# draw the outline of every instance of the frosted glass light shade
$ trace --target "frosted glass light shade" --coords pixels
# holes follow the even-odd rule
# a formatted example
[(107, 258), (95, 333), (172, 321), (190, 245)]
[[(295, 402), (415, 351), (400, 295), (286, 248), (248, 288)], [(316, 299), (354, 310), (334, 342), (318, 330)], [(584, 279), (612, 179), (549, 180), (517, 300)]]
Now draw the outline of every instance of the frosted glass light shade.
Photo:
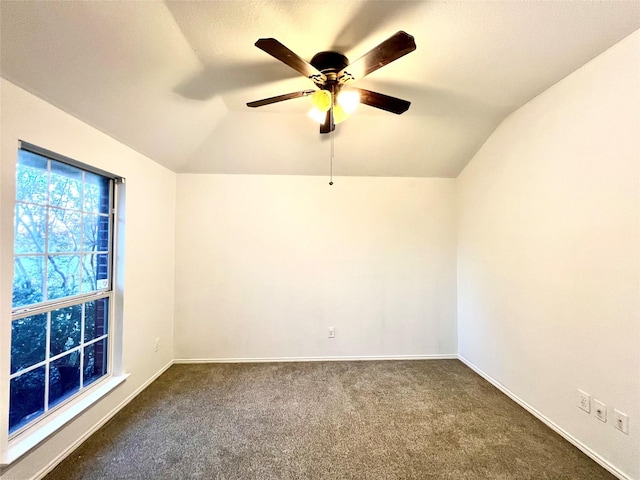
[(339, 104), (335, 105), (333, 110), (334, 116), (334, 124), (338, 124), (342, 122), (347, 119), (349, 115), (348, 114), (343, 107)]
[(326, 90), (316, 90), (312, 95), (311, 99), (313, 107), (322, 112), (328, 111), (331, 106), (332, 100), (332, 96), (330, 92)]
[(337, 102), (342, 108), (346, 114), (351, 114), (357, 107), (360, 102), (360, 98), (358, 92), (354, 90), (344, 90), (339, 93), (337, 98)]
[(315, 107), (307, 113), (307, 115), (322, 125), (325, 121), (326, 115), (326, 111), (321, 111)]

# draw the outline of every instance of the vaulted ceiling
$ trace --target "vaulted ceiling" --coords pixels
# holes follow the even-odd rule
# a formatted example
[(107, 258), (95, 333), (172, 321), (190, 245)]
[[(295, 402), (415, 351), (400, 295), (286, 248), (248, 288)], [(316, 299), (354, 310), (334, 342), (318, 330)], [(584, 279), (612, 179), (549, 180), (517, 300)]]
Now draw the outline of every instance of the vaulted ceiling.
[(254, 46), (258, 38), (273, 37), (307, 60), (321, 50), (336, 50), (354, 60), (400, 29), (414, 36), (418, 49), (362, 79), (357, 86), (412, 101), (410, 110), (399, 116), (363, 105), (333, 133), (335, 175), (455, 177), (505, 116), (640, 27), (640, 2), (636, 1), (353, 1), (69, 1), (1, 1), (1, 76), (177, 172), (327, 175), (331, 153), (331, 135), (319, 135), (318, 125), (304, 114), (311, 108), (307, 97), (253, 109), (245, 105), (250, 101), (314, 87), (310, 81)]

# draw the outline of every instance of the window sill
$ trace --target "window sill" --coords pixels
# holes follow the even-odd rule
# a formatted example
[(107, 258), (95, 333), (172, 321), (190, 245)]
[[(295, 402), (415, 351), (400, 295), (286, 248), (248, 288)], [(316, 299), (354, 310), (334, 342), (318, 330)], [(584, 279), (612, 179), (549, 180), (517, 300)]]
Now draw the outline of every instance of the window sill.
[(45, 440), (121, 384), (125, 381), (129, 374), (123, 374), (125, 375), (113, 376), (108, 379), (89, 391), (83, 396), (58, 413), (46, 420), (40, 425), (28, 430), (9, 441), (7, 450), (2, 456), (0, 463), (0, 467), (6, 467), (27, 453)]

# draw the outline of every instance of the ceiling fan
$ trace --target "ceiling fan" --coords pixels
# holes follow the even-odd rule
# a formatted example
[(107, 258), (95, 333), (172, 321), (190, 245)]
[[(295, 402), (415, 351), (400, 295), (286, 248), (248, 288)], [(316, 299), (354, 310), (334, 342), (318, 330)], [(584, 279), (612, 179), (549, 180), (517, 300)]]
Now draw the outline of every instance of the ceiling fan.
[(248, 107), (258, 107), (296, 98), (312, 95), (313, 102), (323, 113), (324, 118), (320, 127), (320, 133), (325, 134), (335, 130), (335, 125), (345, 113), (344, 108), (340, 103), (340, 93), (356, 92), (355, 105), (358, 102), (396, 114), (401, 114), (408, 110), (411, 102), (365, 89), (353, 88), (349, 85), (380, 68), (415, 50), (416, 44), (412, 36), (403, 31), (399, 31), (352, 63), (343, 54), (333, 51), (318, 52), (309, 63), (274, 38), (263, 38), (254, 43), (257, 47), (284, 63), (312, 81), (318, 89), (310, 89), (267, 98), (247, 103)]

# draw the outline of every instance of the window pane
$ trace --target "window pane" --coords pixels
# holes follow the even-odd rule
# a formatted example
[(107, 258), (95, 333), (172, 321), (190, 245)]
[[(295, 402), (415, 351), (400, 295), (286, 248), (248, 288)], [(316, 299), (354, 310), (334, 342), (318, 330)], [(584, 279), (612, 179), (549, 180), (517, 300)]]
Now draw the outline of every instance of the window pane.
[(107, 288), (109, 287), (108, 275), (109, 273), (109, 254), (98, 254), (96, 255), (83, 255), (83, 278), (82, 293), (86, 293), (97, 290)]
[(43, 288), (44, 256), (21, 256), (15, 258), (14, 263), (13, 296), (12, 304), (14, 308), (41, 302), (43, 301)]
[(49, 208), (49, 238), (48, 252), (79, 252), (81, 248), (81, 234), (82, 230), (81, 223), (81, 214), (77, 212), (56, 208)]
[(46, 340), (47, 314), (45, 313), (12, 321), (11, 342), (11, 374), (45, 360), (46, 350)]
[(86, 386), (103, 376), (107, 374), (107, 339), (103, 339), (84, 348), (84, 386)]
[(85, 214), (84, 217), (84, 228), (83, 251), (87, 252), (100, 251), (108, 251), (109, 247), (109, 216)]
[(51, 161), (50, 194), (50, 205), (68, 209), (78, 210), (82, 210), (82, 170), (56, 161)]
[(79, 294), (80, 292), (80, 264), (79, 255), (49, 255), (49, 261), (47, 273), (47, 299), (56, 299)]
[(14, 242), (14, 249), (15, 253), (44, 253), (44, 241), (46, 233), (47, 211), (46, 207), (35, 205), (18, 203), (16, 206), (16, 214), (14, 218), (14, 229), (15, 233)]
[(44, 204), (48, 202), (48, 181), (49, 175), (47, 169), (48, 160), (41, 156), (19, 149), (16, 176), (17, 181), (16, 186), (16, 200), (26, 202)]
[(52, 357), (76, 347), (80, 344), (81, 322), (82, 304), (51, 311), (50, 356)]
[(89, 172), (85, 172), (84, 211), (88, 212), (108, 214), (110, 205), (110, 179)]
[(50, 363), (49, 380), (49, 408), (50, 408), (80, 390), (80, 351), (76, 350)]
[(88, 342), (107, 333), (108, 325), (108, 297), (91, 302), (87, 302), (85, 305), (85, 319), (84, 342)]
[(10, 433), (21, 427), (40, 415), (44, 412), (45, 386), (45, 367), (43, 366), (19, 376), (10, 381), (10, 400), (9, 429)]

